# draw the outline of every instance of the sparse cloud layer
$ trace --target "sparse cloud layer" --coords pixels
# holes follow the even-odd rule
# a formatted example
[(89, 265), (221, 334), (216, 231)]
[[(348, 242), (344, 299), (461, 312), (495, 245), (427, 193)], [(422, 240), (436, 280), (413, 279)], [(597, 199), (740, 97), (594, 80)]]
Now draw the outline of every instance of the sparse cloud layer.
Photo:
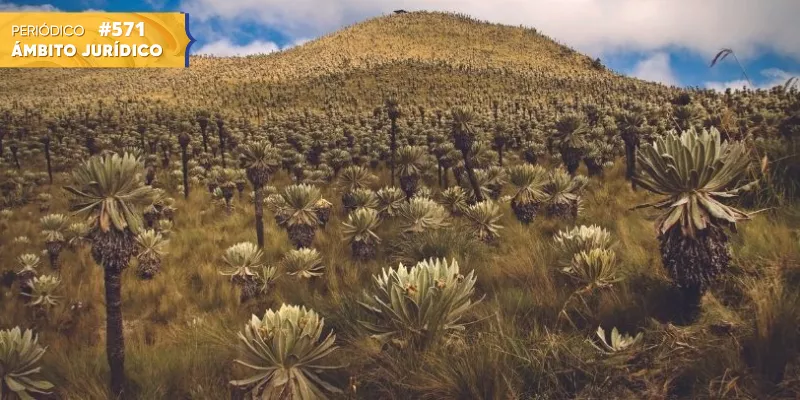
[(680, 84), (673, 71), (670, 62), (670, 57), (668, 53), (664, 52), (658, 52), (638, 62), (630, 72), (629, 75), (640, 79), (662, 83), (666, 85), (673, 85), (677, 86)]
[(236, 45), (226, 38), (206, 44), (193, 53), (201, 55), (230, 56), (243, 56), (257, 54), (262, 54), (271, 53), (280, 50), (279, 46), (276, 43), (257, 40), (245, 45)]
[(273, 42), (258, 40), (242, 45), (233, 44), (229, 39), (221, 39), (207, 44), (192, 53), (200, 55), (211, 55), (224, 57), (231, 56), (243, 56), (261, 54), (267, 54), (278, 51), (287, 49), (305, 43), (308, 39), (299, 39), (289, 45), (282, 47)]
[(760, 74), (764, 79), (762, 83), (751, 86), (747, 79), (740, 79), (724, 82), (717, 82), (711, 81), (705, 83), (705, 88), (712, 89), (719, 91), (723, 91), (729, 88), (734, 89), (752, 88), (759, 89), (769, 89), (778, 86), (785, 85), (790, 78), (795, 77), (800, 77), (800, 72), (791, 73), (777, 68), (769, 68), (760, 72)]
[(4, 2), (0, 1), (0, 12), (45, 12), (60, 11), (52, 5), (48, 4), (40, 5), (27, 5)]

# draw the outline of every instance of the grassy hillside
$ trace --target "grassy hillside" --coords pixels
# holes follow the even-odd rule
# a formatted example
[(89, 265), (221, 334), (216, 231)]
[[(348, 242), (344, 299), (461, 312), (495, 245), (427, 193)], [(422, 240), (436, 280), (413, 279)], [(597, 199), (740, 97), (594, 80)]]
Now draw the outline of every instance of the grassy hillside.
[[(229, 384), (257, 373), (234, 362), (248, 353), (237, 335), (251, 319), (286, 304), (306, 306), (324, 318), (323, 338), (333, 332), (337, 348), (317, 364), (338, 367), (317, 373), (337, 393), (323, 392), (335, 399), (797, 398), (800, 394), (800, 261), (797, 136), (800, 131), (800, 94), (795, 90), (751, 91), (725, 94), (670, 88), (617, 75), (533, 30), (486, 23), (453, 14), (413, 13), (371, 19), (284, 52), (245, 58), (194, 57), (188, 70), (13, 70), (0, 76), (0, 329), (33, 329), (45, 351), (37, 377), (54, 383), (53, 399), (109, 399), (105, 278), (93, 250), (104, 243), (95, 219), (73, 213), (76, 194), (63, 187), (98, 188), (74, 173), (88, 160), (114, 153), (133, 153), (131, 185), (162, 194), (134, 207), (155, 233), (170, 240), (146, 255), (142, 235), (122, 273), (121, 304), (125, 345), (126, 399), (237, 399), (245, 393)], [(635, 191), (626, 173), (627, 144), (639, 140), (641, 148), (673, 132), (712, 129), (742, 151), (740, 159), (749, 160), (723, 188), (698, 187), (655, 194), (640, 185)], [(692, 301), (663, 264), (664, 239), (657, 228), (661, 211), (632, 207), (665, 198), (700, 193), (748, 213), (767, 208), (728, 230), (717, 213), (705, 217), (721, 246), (702, 250), (715, 256), (708, 264), (725, 266), (691, 315), (684, 312)], [(419, 317), (420, 323), (396, 321), (363, 305), (380, 293), (380, 275), (388, 270), (435, 258), (460, 267), (424, 282), (398, 279), (392, 305), (414, 316), (422, 313), (407, 300), (430, 288), (431, 311), (447, 303), (437, 294), (464, 287), (470, 305), (447, 309), (455, 318)], [(256, 199), (262, 199), (265, 243), (259, 263), (237, 278), (223, 275), (235, 257), (226, 250), (240, 242), (256, 243)], [(605, 230), (610, 246), (571, 252), (558, 244), (573, 228), (593, 225)], [(266, 184), (258, 193), (247, 154), (267, 142)], [(43, 295), (41, 282), (31, 298), (22, 295), (33, 276), (58, 276), (60, 283)], [(351, 234), (359, 211), (374, 223), (360, 245)], [(318, 260), (296, 250), (311, 230)], [(612, 341), (612, 329), (638, 339), (628, 346)], [(281, 365), (295, 372), (304, 368), (293, 353)], [(373, 336), (375, 327), (399, 332), (383, 341)], [(303, 398), (296, 392), (266, 393), (264, 398)], [(283, 330), (314, 325), (308, 314)], [(261, 327), (257, 335), (282, 338), (280, 330)], [(316, 189), (330, 204), (330, 216), (322, 218), (326, 204), (311, 194)], [(469, 110), (470, 123), (460, 124), (458, 105)], [(758, 188), (726, 192), (757, 178)], [(150, 280), (143, 277), (156, 259), (161, 266)], [(635, 176), (648, 176), (641, 158)], [(41, 262), (24, 271), (35, 255)]]
[[(238, 111), (240, 107), (256, 107), (252, 104), (242, 105), (245, 100), (256, 101), (267, 107), (297, 106), (320, 108), (329, 97), (348, 98), (371, 105), (380, 100), (383, 92), (402, 86), (421, 90), (408, 94), (422, 105), (443, 106), (443, 100), (456, 95), (475, 97), (501, 95), (546, 97), (556, 87), (563, 90), (565, 85), (573, 86), (571, 91), (595, 93), (600, 90), (626, 92), (639, 91), (662, 96), (669, 92), (661, 86), (621, 77), (594, 65), (591, 59), (553, 41), (535, 30), (482, 22), (460, 15), (419, 12), (374, 18), (288, 50), (266, 56), (224, 58), (200, 56), (191, 58), (189, 69), (120, 71), (116, 70), (12, 71), (0, 82), (3, 99), (38, 103), (67, 98), (80, 105), (89, 93), (95, 101), (99, 98), (136, 101), (143, 97)], [(471, 88), (478, 87), (489, 93), (475, 93)], [(355, 87), (340, 88), (341, 81)], [(442, 88), (456, 93), (438, 93)]]

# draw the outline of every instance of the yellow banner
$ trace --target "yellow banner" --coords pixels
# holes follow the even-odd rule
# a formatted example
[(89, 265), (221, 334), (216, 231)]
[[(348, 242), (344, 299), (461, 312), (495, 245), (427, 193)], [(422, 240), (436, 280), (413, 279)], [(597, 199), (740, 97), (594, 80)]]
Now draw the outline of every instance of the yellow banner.
[(84, 12), (78, 13), (32, 12), (0, 12), (0, 67), (9, 68), (138, 68), (157, 67), (176, 68), (189, 66), (189, 48), (194, 41), (189, 32), (189, 15), (185, 13), (118, 13)]

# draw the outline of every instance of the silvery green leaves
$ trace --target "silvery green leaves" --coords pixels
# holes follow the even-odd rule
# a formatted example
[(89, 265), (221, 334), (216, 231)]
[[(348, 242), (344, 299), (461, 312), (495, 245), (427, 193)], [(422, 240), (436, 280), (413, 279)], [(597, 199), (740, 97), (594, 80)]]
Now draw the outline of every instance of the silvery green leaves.
[(463, 212), (467, 223), (467, 227), (472, 234), (478, 239), (487, 243), (492, 243), (499, 237), (500, 231), (503, 227), (500, 223), (503, 214), (499, 206), (495, 201), (485, 200), (470, 206)]
[(257, 141), (239, 146), (241, 164), (246, 171), (246, 175), (255, 188), (259, 188), (266, 184), (270, 174), (280, 167), (280, 153), (268, 141)]
[(636, 336), (632, 336), (625, 334), (620, 334), (616, 327), (613, 328), (611, 334), (610, 343), (606, 337), (606, 333), (602, 327), (598, 327), (596, 334), (600, 340), (600, 346), (591, 341), (590, 342), (593, 346), (604, 354), (611, 355), (623, 352), (630, 349), (635, 345), (641, 341), (643, 337), (643, 333), (639, 332)]
[[(321, 363), (323, 359), (336, 350), (335, 335), (331, 332), (322, 340), (324, 321), (315, 311), (298, 306), (283, 304), (278, 311), (267, 310), (263, 318), (253, 315), (243, 331), (238, 334), (242, 358), (234, 361), (256, 372), (246, 379), (230, 381), (232, 385), (247, 388), (254, 399), (270, 399), (287, 398), (303, 400), (326, 399), (323, 390), (335, 393), (341, 393), (339, 389), (322, 380), (317, 374), (322, 370), (340, 368)], [(283, 397), (289, 392), (289, 397)]]
[(121, 231), (128, 229), (136, 234), (143, 226), (142, 213), (143, 208), (151, 204), (156, 194), (152, 187), (145, 185), (142, 177), (143, 167), (140, 159), (130, 154), (126, 153), (121, 156), (117, 154), (109, 154), (93, 157), (74, 169), (72, 176), (72, 186), (64, 187), (71, 195), (71, 209), (78, 213), (88, 214), (94, 227), (98, 227), (103, 232), (108, 232), (112, 228)]
[(420, 233), (429, 230), (435, 230), (450, 226), (449, 222), (447, 222), (448, 214), (444, 207), (429, 198), (415, 197), (406, 202), (402, 203), (399, 209), (399, 215), (401, 219), (402, 228), (404, 233)]
[(31, 253), (26, 253), (28, 254), (23, 254), (18, 257), (17, 260), (18, 263), (21, 268), (16, 274), (36, 274), (36, 269), (39, 265), (41, 261), (39, 256)]
[(322, 264), (322, 256), (316, 249), (310, 248), (291, 249), (283, 258), (282, 263), (288, 274), (299, 278), (306, 279), (314, 277), (318, 277), (323, 275), (324, 267)]
[(560, 267), (568, 268), (571, 266), (574, 255), (582, 251), (586, 251), (597, 248), (606, 249), (610, 249), (613, 244), (613, 240), (610, 232), (606, 229), (597, 225), (591, 225), (589, 226), (581, 225), (568, 230), (562, 230), (556, 233), (554, 237), (554, 245), (558, 255), (558, 263)]
[(380, 239), (374, 231), (379, 226), (381, 221), (378, 215), (378, 212), (370, 208), (359, 208), (348, 215), (348, 220), (343, 222), (343, 240), (354, 242), (373, 243), (380, 243)]
[(247, 279), (256, 276), (256, 271), (262, 267), (263, 252), (254, 244), (249, 242), (241, 242), (227, 248), (223, 256), (223, 260), (227, 268), (223, 268), (220, 272), (221, 275), (230, 276), (233, 280), (236, 276), (241, 279)]
[(15, 397), (24, 400), (33, 400), (35, 394), (49, 394), (48, 390), (52, 389), (54, 385), (48, 381), (36, 379), (42, 368), (37, 365), (47, 349), (38, 345), (38, 337), (30, 330), (22, 331), (18, 326), (12, 329), (0, 331), (0, 372), (2, 380), (0, 384), (0, 399), (11, 399)]
[(42, 234), (47, 242), (61, 242), (65, 240), (64, 235), (69, 223), (67, 217), (62, 214), (49, 214), (42, 217), (40, 220), (42, 230)]
[(558, 257), (556, 261), (561, 272), (569, 276), (585, 289), (600, 288), (607, 287), (619, 280), (616, 255), (612, 248), (614, 244), (611, 234), (608, 230), (597, 225), (585, 226), (581, 225), (568, 230), (559, 231), (554, 238), (554, 246)]
[(44, 308), (48, 308), (57, 305), (62, 297), (55, 294), (56, 291), (61, 283), (61, 279), (56, 276), (50, 275), (42, 275), (32, 279), (28, 284), (31, 290), (31, 293), (21, 293), (25, 296), (30, 298), (29, 306), (39, 306)]
[(393, 269), (386, 269), (374, 277), (374, 288), (372, 293), (366, 294), (365, 302), (359, 303), (376, 316), (374, 322), (360, 321), (363, 326), (373, 333), (373, 337), (383, 340), (399, 335), (403, 339), (409, 339), (421, 346), (426, 346), (441, 338), (444, 334), (464, 329), (464, 325), (461, 321), (468, 310), (478, 303), (472, 300), (476, 278), (473, 270), (465, 276), (461, 274), (456, 261), (438, 260), (432, 259), (420, 262), (410, 268), (400, 265)]
[(674, 132), (657, 139), (651, 144), (644, 144), (637, 155), (637, 161), (641, 166), (641, 172), (634, 177), (635, 181), (649, 191), (669, 197), (657, 202), (645, 204), (639, 207), (653, 207), (667, 210), (658, 220), (658, 229), (660, 234), (664, 234), (678, 223), (684, 236), (694, 237), (697, 231), (702, 231), (710, 225), (727, 225), (734, 229), (737, 221), (749, 219), (749, 215), (741, 211), (720, 203), (721, 199), (734, 197), (743, 191), (751, 188), (757, 182), (753, 182), (737, 188), (732, 188), (747, 170), (750, 159), (744, 144), (740, 142), (722, 142), (719, 132), (713, 128), (699, 132), (692, 129), (686, 131), (679, 135)]

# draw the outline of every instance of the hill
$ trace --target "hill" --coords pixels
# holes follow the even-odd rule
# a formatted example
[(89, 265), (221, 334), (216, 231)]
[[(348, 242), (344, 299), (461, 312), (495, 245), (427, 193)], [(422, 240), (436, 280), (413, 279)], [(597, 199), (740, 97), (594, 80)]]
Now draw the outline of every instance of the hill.
[(91, 94), (94, 98), (138, 100), (144, 97), (191, 104), (204, 104), (209, 108), (241, 108), (243, 99), (261, 103), (266, 107), (319, 107), (321, 103), (343, 100), (344, 105), (356, 102), (364, 108), (379, 103), (385, 92), (401, 87), (408, 88), (407, 100), (427, 106), (439, 106), (460, 97), (546, 98), (555, 91), (565, 91), (576, 95), (596, 97), (611, 92), (664, 96), (671, 92), (662, 86), (620, 76), (595, 65), (591, 59), (557, 43), (533, 29), (482, 22), (465, 16), (443, 13), (415, 12), (375, 18), (349, 27), (296, 47), (270, 55), (226, 58), (199, 56), (191, 57), (190, 68), (183, 70), (24, 70), (10, 71), (0, 81), (0, 101), (25, 100), (33, 102), (62, 101), (65, 97), (78, 105), (86, 101), (79, 96)]

